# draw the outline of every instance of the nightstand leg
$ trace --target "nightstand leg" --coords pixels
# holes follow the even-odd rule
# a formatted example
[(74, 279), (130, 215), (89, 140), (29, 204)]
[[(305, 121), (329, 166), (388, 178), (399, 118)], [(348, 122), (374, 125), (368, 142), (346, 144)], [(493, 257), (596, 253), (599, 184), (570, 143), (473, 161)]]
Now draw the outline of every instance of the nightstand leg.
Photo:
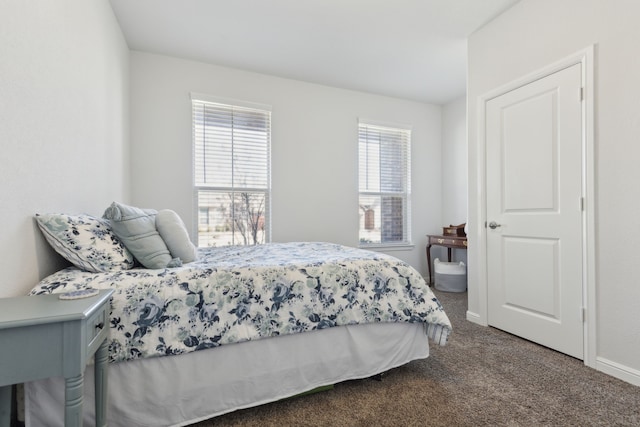
[(11, 419), (12, 385), (9, 385), (0, 387), (0, 426), (7, 426), (11, 424)]
[(426, 254), (428, 266), (429, 280), (428, 286), (429, 284), (429, 286), (433, 285), (432, 276), (431, 257), (431, 251), (430, 253), (431, 247), (433, 245), (429, 244), (426, 248)]
[(106, 419), (107, 401), (107, 383), (108, 361), (108, 349), (107, 340), (105, 339), (95, 353), (95, 393), (96, 427), (106, 427), (107, 425)]
[(65, 378), (65, 427), (82, 427), (83, 385), (83, 373), (75, 377)]

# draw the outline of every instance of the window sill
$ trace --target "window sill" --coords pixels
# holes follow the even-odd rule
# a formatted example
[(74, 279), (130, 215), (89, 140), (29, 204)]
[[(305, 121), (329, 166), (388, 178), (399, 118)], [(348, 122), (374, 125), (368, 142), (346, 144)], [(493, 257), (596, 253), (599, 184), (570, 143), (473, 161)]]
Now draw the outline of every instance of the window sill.
[(377, 251), (404, 251), (413, 250), (415, 247), (415, 245), (410, 243), (402, 243), (400, 244), (369, 244), (359, 245), (359, 248), (362, 249)]

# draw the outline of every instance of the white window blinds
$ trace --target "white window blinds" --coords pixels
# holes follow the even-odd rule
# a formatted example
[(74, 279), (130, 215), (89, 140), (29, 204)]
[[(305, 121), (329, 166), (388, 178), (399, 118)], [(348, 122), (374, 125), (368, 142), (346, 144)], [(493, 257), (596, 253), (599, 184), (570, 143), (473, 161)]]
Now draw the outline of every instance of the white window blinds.
[(383, 126), (360, 121), (358, 137), (359, 141), (359, 189), (360, 227), (359, 234), (361, 246), (398, 245), (410, 244), (410, 193), (410, 151), (411, 129)]
[(194, 177), (195, 196), (197, 200), (198, 246), (245, 245), (264, 243), (269, 240), (270, 164), (271, 113), (268, 108), (253, 108), (203, 100), (192, 96)]

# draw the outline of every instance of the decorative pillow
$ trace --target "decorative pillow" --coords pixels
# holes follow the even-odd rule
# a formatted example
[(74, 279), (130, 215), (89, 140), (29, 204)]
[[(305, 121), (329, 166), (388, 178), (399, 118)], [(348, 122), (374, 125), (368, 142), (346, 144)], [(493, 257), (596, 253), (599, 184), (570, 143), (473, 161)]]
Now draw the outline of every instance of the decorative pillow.
[(36, 221), (45, 238), (55, 251), (78, 268), (91, 272), (104, 272), (131, 269), (134, 265), (133, 256), (116, 236), (107, 222), (89, 215), (47, 214), (35, 214)]
[(183, 263), (194, 262), (197, 258), (197, 249), (190, 239), (185, 224), (177, 213), (172, 210), (160, 210), (157, 214), (155, 220), (156, 228), (167, 246), (172, 257), (181, 259)]
[(155, 226), (155, 216), (158, 212), (154, 210), (145, 210), (114, 202), (106, 210), (103, 217), (110, 220), (111, 226), (114, 232), (139, 262), (145, 267), (151, 269), (181, 266), (181, 260), (172, 258), (166, 245)]

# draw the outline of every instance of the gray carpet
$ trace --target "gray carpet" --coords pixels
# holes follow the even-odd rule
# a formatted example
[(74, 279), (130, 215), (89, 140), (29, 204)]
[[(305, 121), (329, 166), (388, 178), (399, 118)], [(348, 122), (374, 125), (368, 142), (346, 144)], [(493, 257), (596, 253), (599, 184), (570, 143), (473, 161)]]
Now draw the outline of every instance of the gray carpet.
[(369, 380), (351, 381), (339, 384), (332, 390), (239, 411), (198, 423), (192, 427), (233, 426), (640, 426), (640, 388), (588, 368), (580, 361), (495, 329), (478, 326), (465, 320), (467, 293), (448, 293), (435, 291), (453, 324), (454, 333), (446, 347), (432, 347), (429, 359), (415, 361), (386, 373), (381, 381)]

